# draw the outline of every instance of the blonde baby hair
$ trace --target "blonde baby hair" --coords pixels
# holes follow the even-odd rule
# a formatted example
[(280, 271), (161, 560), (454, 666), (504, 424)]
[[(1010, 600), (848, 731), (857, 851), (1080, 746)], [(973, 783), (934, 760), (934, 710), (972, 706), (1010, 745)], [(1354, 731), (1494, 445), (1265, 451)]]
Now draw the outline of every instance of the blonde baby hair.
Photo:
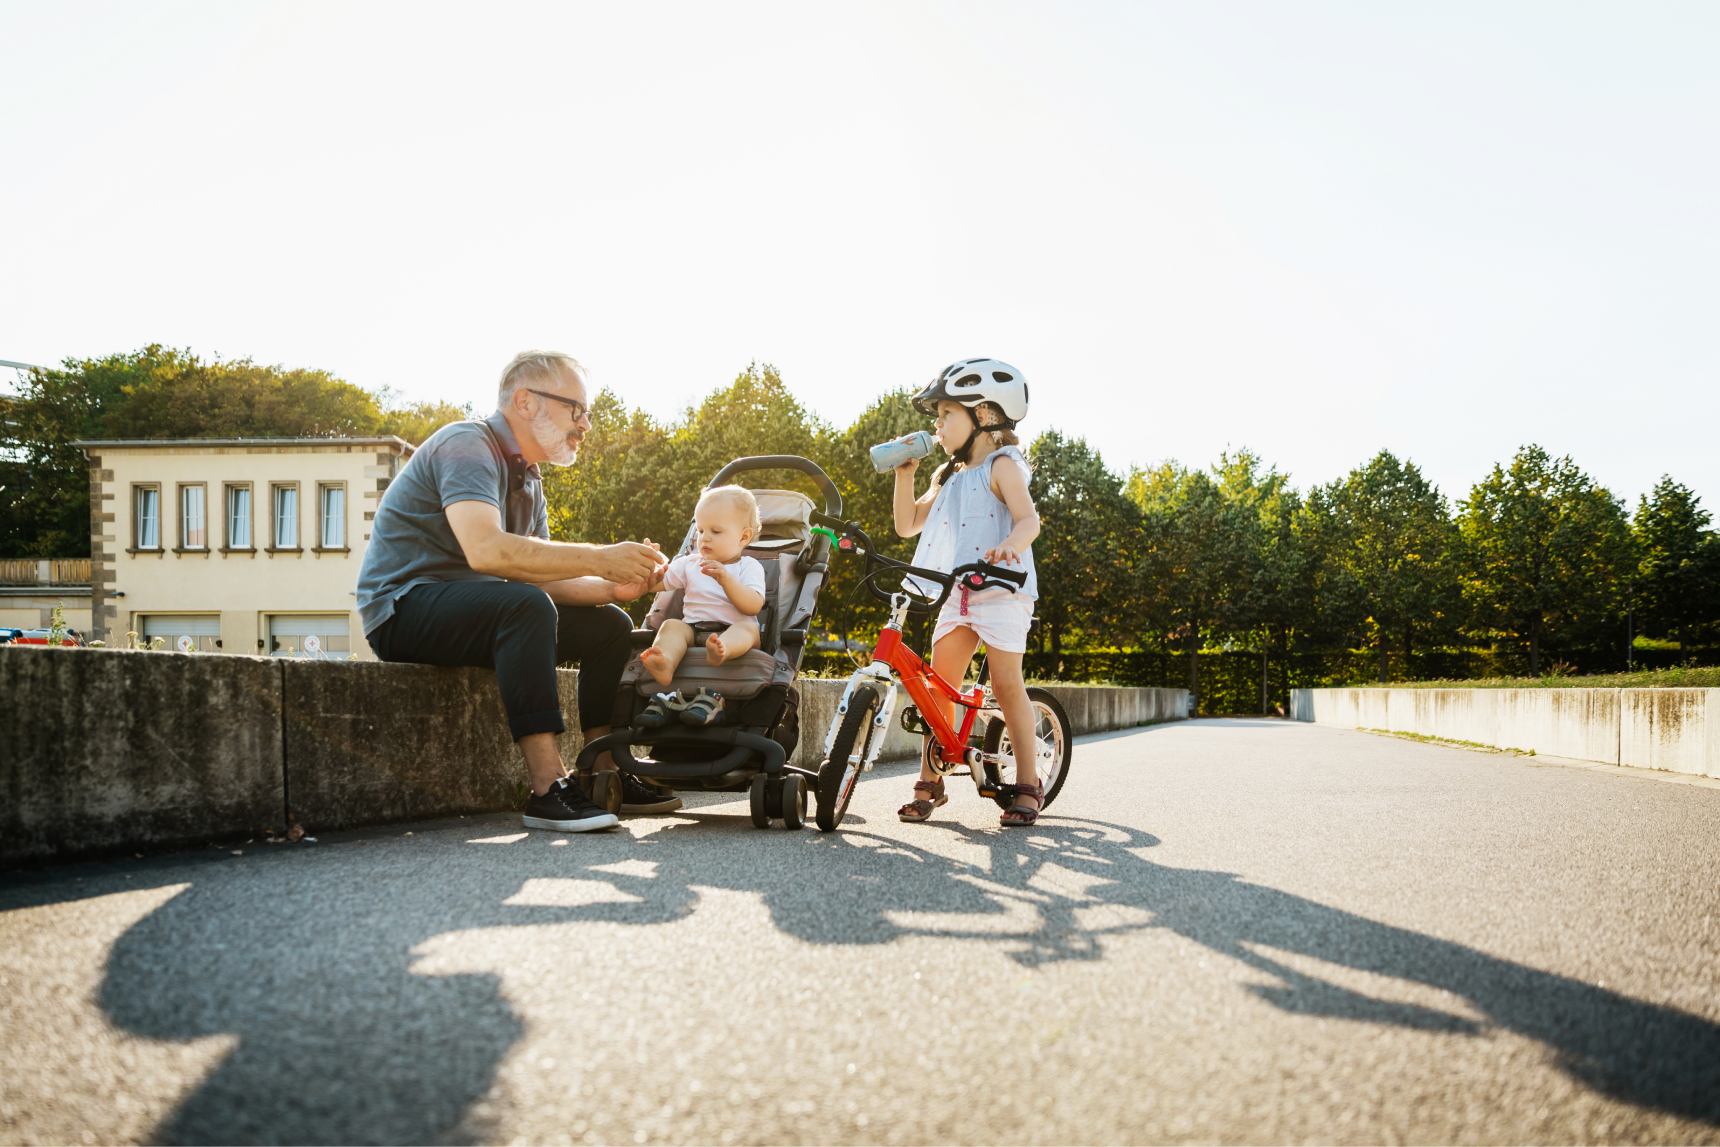
[(694, 511), (709, 505), (720, 505), (744, 514), (747, 524), (756, 539), (761, 529), (761, 519), (758, 504), (751, 490), (734, 484), (704, 489)]

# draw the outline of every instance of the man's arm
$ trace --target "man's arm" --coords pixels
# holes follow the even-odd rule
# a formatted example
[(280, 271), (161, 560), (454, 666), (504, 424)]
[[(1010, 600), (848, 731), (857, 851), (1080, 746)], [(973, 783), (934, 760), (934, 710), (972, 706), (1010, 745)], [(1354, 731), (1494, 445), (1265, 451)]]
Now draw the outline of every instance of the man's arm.
[(585, 606), (629, 602), (647, 593), (663, 590), (666, 565), (657, 569), (649, 579), (627, 583), (613, 583), (597, 577), (567, 579), (539, 584), (556, 603)]
[[(663, 557), (654, 546), (627, 541), (603, 547), (580, 543), (561, 543), (505, 532), (498, 507), (484, 501), (470, 500), (448, 504), (444, 512), (468, 563), (474, 571), (511, 580), (546, 585), (598, 579), (624, 586), (652, 579)], [(571, 604), (598, 603), (557, 597), (558, 592), (580, 595), (599, 593), (595, 585), (552, 591), (552, 596)], [(617, 600), (605, 593), (601, 602)]]

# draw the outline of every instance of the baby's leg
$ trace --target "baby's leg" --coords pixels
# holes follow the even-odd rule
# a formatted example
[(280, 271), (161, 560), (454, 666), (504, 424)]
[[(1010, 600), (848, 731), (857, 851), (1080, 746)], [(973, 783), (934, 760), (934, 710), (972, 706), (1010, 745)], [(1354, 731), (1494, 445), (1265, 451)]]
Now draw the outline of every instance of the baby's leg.
[(677, 668), (694, 636), (692, 627), (678, 619), (667, 619), (661, 625), (652, 646), (641, 654), (641, 660), (648, 671), (659, 685), (670, 685)]
[(737, 657), (757, 646), (760, 637), (756, 622), (741, 622), (730, 626), (720, 634), (714, 633), (707, 639), (707, 662), (712, 665), (718, 665), (731, 658)]

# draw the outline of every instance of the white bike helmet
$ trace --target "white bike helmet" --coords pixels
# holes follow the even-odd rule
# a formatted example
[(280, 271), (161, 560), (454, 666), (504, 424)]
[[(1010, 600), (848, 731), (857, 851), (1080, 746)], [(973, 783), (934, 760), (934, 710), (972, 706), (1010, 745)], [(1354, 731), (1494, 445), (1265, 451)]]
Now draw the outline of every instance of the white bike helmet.
[(913, 405), (921, 414), (936, 417), (936, 402), (947, 399), (958, 402), (971, 410), (983, 402), (993, 402), (1008, 421), (1002, 426), (987, 429), (1011, 429), (1027, 416), (1029, 405), (1027, 381), (1016, 368), (995, 359), (974, 358), (959, 361), (946, 368), (926, 387), (913, 398)]

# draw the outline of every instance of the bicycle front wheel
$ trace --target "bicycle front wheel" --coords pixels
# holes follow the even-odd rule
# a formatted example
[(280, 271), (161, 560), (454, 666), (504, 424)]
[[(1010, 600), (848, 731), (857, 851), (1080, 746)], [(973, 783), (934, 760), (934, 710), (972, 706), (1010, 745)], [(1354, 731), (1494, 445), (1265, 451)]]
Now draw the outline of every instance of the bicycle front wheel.
[(829, 755), (818, 770), (816, 822), (821, 831), (833, 832), (844, 818), (875, 735), (879, 735), (873, 723), (881, 704), (879, 693), (873, 685), (855, 687), (850, 695), (847, 712), (843, 716)]
[[(1036, 772), (1045, 792), (1040, 808), (1048, 808), (1060, 791), (1067, 777), (1072, 757), (1072, 731), (1069, 720), (1060, 703), (1049, 691), (1039, 688), (1028, 688), (1027, 693), (1034, 723)], [(983, 744), (984, 753), (1013, 757), (1015, 753), (1004, 720), (994, 717), (988, 722)], [(984, 763), (985, 776), (995, 784), (1016, 784), (1016, 769), (1012, 762), (1001, 767), (989, 760)], [(995, 798), (1000, 808), (1008, 809), (1014, 798), (1001, 793)]]

